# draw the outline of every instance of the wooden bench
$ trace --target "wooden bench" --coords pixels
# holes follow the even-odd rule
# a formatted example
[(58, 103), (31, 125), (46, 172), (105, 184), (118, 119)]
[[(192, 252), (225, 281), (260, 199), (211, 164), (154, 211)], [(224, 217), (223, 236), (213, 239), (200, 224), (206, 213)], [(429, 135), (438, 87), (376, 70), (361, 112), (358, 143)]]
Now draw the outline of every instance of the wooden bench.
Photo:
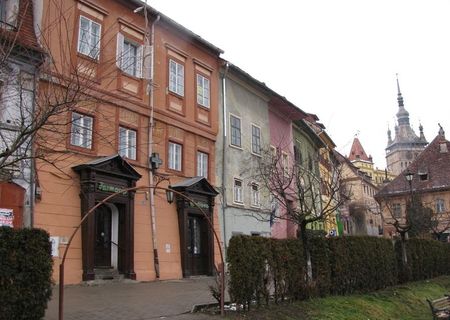
[(445, 297), (433, 300), (426, 299), (429, 304), (432, 312), (433, 318), (434, 320), (440, 319), (438, 320), (445, 319), (450, 320), (450, 295), (446, 294)]

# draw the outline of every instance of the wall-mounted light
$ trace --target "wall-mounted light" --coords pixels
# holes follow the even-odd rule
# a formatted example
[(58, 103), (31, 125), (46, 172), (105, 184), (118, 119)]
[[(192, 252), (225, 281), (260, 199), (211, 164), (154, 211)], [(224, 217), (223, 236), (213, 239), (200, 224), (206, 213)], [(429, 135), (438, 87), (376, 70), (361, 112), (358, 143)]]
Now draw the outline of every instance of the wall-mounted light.
[(173, 203), (174, 199), (174, 194), (172, 190), (171, 191), (171, 186), (168, 186), (167, 190), (166, 191), (166, 198), (168, 203), (171, 204)]

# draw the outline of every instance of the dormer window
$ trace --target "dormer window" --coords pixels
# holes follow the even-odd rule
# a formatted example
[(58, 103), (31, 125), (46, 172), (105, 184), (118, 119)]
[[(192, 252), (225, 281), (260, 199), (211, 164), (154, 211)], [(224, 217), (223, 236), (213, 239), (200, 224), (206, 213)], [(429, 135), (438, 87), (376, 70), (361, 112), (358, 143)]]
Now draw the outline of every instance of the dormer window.
[(424, 181), (428, 180), (428, 173), (425, 171), (420, 171), (418, 172), (419, 178), (420, 181)]

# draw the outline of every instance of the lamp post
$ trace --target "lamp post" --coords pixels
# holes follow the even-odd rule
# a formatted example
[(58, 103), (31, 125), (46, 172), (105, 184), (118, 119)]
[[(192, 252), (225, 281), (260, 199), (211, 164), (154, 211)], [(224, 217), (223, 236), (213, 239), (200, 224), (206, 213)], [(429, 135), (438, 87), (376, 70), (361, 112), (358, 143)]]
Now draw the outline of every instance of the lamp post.
[(142, 189), (149, 189), (154, 191), (159, 190), (165, 191), (167, 200), (170, 204), (173, 203), (174, 198), (174, 194), (187, 200), (195, 206), (204, 216), (207, 221), (210, 228), (218, 245), (221, 262), (219, 266), (220, 278), (220, 294), (221, 292), (220, 302), (221, 316), (224, 316), (224, 290), (225, 286), (224, 265), (224, 258), (219, 237), (214, 228), (212, 221), (204, 210), (193, 200), (180, 192), (173, 190), (170, 186), (167, 188), (156, 186), (139, 186), (137, 187), (124, 188), (108, 196), (104, 199), (88, 210), (74, 230), (68, 241), (59, 268), (60, 273), (59, 276), (59, 301), (58, 320), (63, 320), (64, 307), (64, 265), (69, 248), (75, 235), (82, 225), (85, 220), (92, 214), (95, 213), (96, 209), (113, 198), (125, 192), (134, 191)]

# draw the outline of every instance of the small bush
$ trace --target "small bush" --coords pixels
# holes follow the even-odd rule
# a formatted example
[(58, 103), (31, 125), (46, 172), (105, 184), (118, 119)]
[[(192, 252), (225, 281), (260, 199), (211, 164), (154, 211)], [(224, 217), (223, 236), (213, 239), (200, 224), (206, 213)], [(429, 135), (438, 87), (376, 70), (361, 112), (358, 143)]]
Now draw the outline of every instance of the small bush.
[(48, 233), (39, 229), (22, 229), (18, 230), (0, 226), (0, 319), (25, 319), (30, 320), (44, 318), (47, 303), (51, 296), (51, 282), (52, 267), (51, 246)]

